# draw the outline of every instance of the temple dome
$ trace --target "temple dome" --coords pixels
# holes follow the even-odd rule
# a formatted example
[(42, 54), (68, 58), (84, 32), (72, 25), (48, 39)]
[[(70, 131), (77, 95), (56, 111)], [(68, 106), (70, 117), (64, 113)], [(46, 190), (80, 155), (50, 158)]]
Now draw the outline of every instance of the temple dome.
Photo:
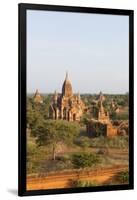
[(62, 96), (69, 97), (73, 95), (72, 86), (70, 80), (68, 78), (68, 73), (66, 73), (66, 77), (62, 87)]

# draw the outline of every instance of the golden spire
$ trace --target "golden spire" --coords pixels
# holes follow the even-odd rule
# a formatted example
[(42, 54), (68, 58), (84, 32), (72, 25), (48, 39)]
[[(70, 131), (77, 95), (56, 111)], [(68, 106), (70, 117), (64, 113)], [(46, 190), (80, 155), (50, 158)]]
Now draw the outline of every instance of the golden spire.
[(68, 80), (68, 71), (66, 71), (66, 76), (65, 80)]
[(34, 96), (34, 102), (39, 103), (43, 103), (43, 99), (41, 95), (40, 94), (38, 89), (37, 88)]
[(81, 99), (79, 91), (78, 92), (78, 99), (80, 100)]
[(66, 72), (66, 75), (65, 80), (62, 87), (62, 96), (66, 96), (67, 97), (72, 96), (73, 92), (72, 91), (72, 86), (70, 81), (68, 77), (68, 72)]
[(36, 90), (36, 94), (39, 94), (39, 92), (37, 88)]

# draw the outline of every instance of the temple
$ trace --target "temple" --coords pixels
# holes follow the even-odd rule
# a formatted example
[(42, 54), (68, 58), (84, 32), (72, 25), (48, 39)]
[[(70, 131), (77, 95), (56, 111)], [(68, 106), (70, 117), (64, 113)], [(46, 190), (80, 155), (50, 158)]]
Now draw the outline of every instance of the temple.
[(59, 119), (71, 121), (80, 121), (81, 118), (84, 110), (85, 106), (82, 100), (81, 99), (80, 94), (74, 95), (73, 92), (72, 85), (68, 77), (68, 73), (66, 73), (66, 75), (62, 88), (62, 92), (61, 94), (57, 94), (56, 90), (53, 97), (53, 100), (50, 106), (49, 111), (49, 117), (52, 119)]
[(104, 102), (105, 98), (102, 94), (101, 92), (98, 99), (98, 109), (97, 107), (96, 112), (95, 114), (87, 124), (87, 131), (89, 136), (92, 137), (101, 136), (99, 135), (106, 136), (114, 136), (118, 134), (118, 132), (117, 127), (113, 126), (111, 120), (110, 120), (108, 111), (106, 111), (103, 105), (103, 100)]
[(34, 98), (33, 98), (35, 103), (43, 103), (43, 99), (38, 90), (38, 88), (35, 93)]

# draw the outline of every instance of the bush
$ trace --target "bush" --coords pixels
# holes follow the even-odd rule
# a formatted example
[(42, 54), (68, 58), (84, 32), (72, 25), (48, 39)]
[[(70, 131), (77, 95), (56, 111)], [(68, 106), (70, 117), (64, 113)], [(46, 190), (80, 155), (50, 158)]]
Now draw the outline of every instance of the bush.
[(90, 139), (87, 137), (82, 136), (80, 137), (76, 139), (75, 139), (74, 143), (81, 147), (85, 148), (86, 147), (90, 147), (91, 139)]
[(28, 142), (27, 145), (27, 174), (37, 173), (41, 172), (41, 170), (43, 163), (44, 162), (48, 159), (49, 159), (48, 153), (48, 149), (44, 147), (39, 147), (34, 143), (26, 141)]
[(68, 155), (63, 155), (61, 156), (56, 156), (56, 160), (60, 161), (65, 162), (69, 160), (70, 160), (70, 156)]
[(75, 168), (81, 168), (90, 167), (94, 165), (95, 165), (100, 162), (100, 157), (98, 155), (91, 153), (76, 153), (78, 154), (73, 154), (72, 157), (72, 162)]
[(97, 186), (98, 184), (96, 182), (92, 181), (78, 180), (74, 182), (74, 187), (88, 187)]
[(103, 136), (99, 136), (99, 137), (92, 138), (90, 143), (90, 147), (100, 148), (101, 147), (108, 147), (108, 140), (107, 142), (108, 138)]
[(44, 163), (43, 167), (42, 171), (43, 169), (43, 173), (44, 172), (59, 171), (67, 169), (69, 169), (73, 168), (73, 166), (70, 159), (62, 159), (63, 157), (62, 158), (58, 156), (56, 160), (49, 160)]
[(37, 153), (37, 149), (35, 144), (31, 143), (28, 143), (27, 146), (27, 156), (32, 156), (36, 154)]
[(109, 147), (120, 148), (128, 148), (129, 143), (128, 142), (128, 136), (115, 136), (117, 137), (108, 138), (108, 143)]
[(55, 171), (56, 170), (57, 171), (66, 170), (64, 169), (69, 169), (73, 168), (73, 166), (71, 162), (71, 160), (67, 160), (63, 162), (64, 161), (61, 161), (57, 162), (56, 167)]
[(127, 171), (123, 172), (121, 172), (118, 176), (117, 178), (120, 183), (128, 183), (129, 181), (129, 172)]
[(39, 162), (35, 161), (31, 162), (32, 161), (28, 161), (27, 164), (27, 174), (38, 173), (40, 170), (40, 166)]
[(106, 183), (108, 184), (106, 185), (113, 185), (124, 184), (128, 184), (129, 182), (129, 172), (128, 171), (124, 171), (119, 173)]

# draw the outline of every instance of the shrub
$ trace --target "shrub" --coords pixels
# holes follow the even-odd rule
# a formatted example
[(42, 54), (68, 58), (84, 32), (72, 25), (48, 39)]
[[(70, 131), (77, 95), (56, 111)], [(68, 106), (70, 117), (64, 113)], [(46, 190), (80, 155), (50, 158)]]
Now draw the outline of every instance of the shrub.
[(73, 166), (70, 160), (66, 160), (65, 162), (61, 161), (60, 161), (56, 163), (56, 167), (55, 170), (57, 171), (66, 170), (64, 169), (69, 169), (73, 168)]
[(94, 181), (78, 180), (74, 182), (74, 187), (88, 187), (97, 186), (98, 184)]
[(56, 159), (57, 160), (64, 162), (68, 161), (69, 159), (70, 161), (70, 156), (68, 155), (60, 155), (62, 156), (57, 156)]
[(90, 147), (91, 139), (90, 139), (87, 137), (82, 136), (80, 137), (76, 139), (75, 139), (74, 143), (81, 147), (85, 148), (86, 147)]
[(73, 154), (72, 157), (72, 162), (75, 168), (79, 168), (92, 167), (90, 166), (95, 165), (100, 162), (100, 157), (98, 155), (91, 153), (76, 153), (78, 154)]
[(106, 183), (108, 184), (106, 185), (113, 185), (124, 184), (128, 184), (129, 182), (129, 172), (128, 171), (124, 171), (119, 173)]
[(27, 156), (32, 156), (36, 154), (37, 153), (37, 149), (35, 144), (31, 143), (28, 143), (27, 146)]
[(108, 144), (107, 137), (101, 136), (93, 138), (92, 138), (90, 143), (90, 147), (96, 147), (94, 148), (98, 147), (96, 148), (104, 147), (108, 147)]
[(117, 178), (119, 182), (124, 183), (128, 183), (129, 181), (129, 172), (127, 171), (123, 171), (125, 172), (122, 172), (119, 174)]

